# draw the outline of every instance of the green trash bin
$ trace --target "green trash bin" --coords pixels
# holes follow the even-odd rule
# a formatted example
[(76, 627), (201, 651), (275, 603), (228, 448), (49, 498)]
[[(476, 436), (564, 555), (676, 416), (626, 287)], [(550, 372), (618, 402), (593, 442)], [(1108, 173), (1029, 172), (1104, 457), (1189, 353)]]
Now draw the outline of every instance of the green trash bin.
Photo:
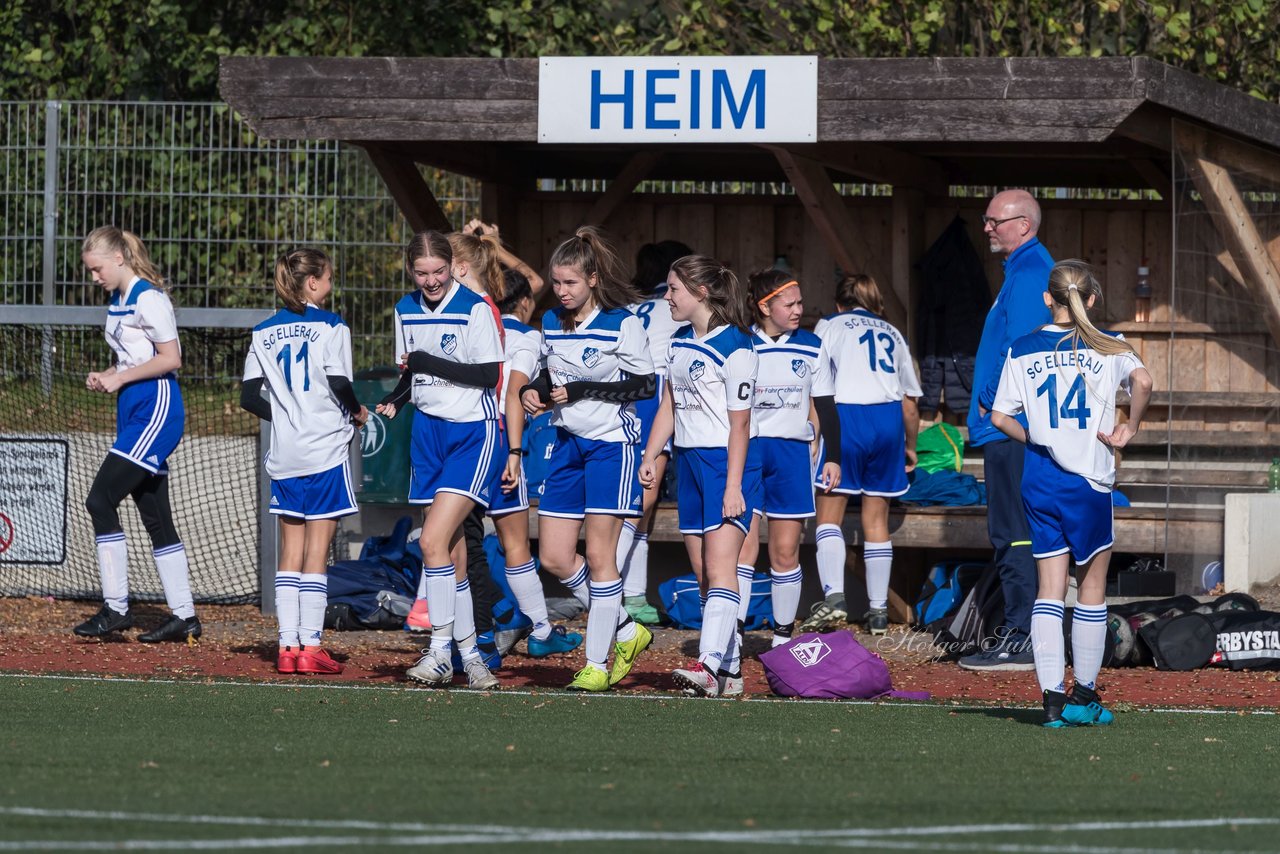
[(410, 475), (409, 454), (414, 407), (408, 402), (392, 421), (374, 411), (376, 404), (397, 385), (400, 373), (397, 367), (383, 366), (356, 372), (353, 388), (358, 399), (370, 412), (369, 420), (361, 431), (362, 471), (357, 489), (359, 502), (377, 504), (407, 504)]

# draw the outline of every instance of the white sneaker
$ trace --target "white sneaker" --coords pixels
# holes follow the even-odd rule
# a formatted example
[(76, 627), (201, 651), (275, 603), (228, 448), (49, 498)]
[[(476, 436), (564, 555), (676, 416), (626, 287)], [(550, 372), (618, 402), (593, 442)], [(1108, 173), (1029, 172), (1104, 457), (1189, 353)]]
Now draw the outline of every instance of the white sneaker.
[(417, 682), (430, 685), (447, 685), (451, 683), (454, 673), (449, 652), (445, 650), (424, 649), (420, 658), (415, 664), (406, 670), (406, 676), (410, 679)]
[(496, 688), (500, 685), (498, 678), (493, 675), (484, 663), (482, 659), (478, 657), (464, 663), (464, 671), (468, 679), (468, 686), (473, 689), (486, 690)]
[(728, 697), (741, 696), (744, 692), (744, 680), (742, 676), (732, 676), (724, 675), (717, 678), (722, 684), (720, 694), (721, 697)]
[(685, 667), (673, 671), (673, 675), (677, 682), (682, 685), (686, 694), (697, 696), (718, 697), (721, 691), (721, 686), (715, 674), (700, 662), (695, 661)]

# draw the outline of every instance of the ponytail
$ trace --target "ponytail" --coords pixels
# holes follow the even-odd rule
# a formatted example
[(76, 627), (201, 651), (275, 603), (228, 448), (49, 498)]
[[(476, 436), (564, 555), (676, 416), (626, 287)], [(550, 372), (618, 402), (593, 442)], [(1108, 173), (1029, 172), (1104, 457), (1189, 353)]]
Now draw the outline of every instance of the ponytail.
[(501, 265), (498, 260), (500, 247), (498, 240), (491, 235), (477, 235), (460, 232), (455, 232), (448, 235), (453, 257), (465, 263), (474, 270), (474, 274), (484, 291), (496, 302), (501, 302), (505, 296), (505, 283)]
[(306, 309), (305, 284), (307, 279), (311, 277), (319, 278), (333, 268), (330, 259), (323, 251), (307, 248), (302, 248), (281, 254), (277, 260), (275, 268), (274, 285), (277, 294), (288, 309), (294, 313), (302, 314)]
[[(631, 304), (640, 302), (645, 298), (625, 277), (618, 254), (609, 241), (597, 227), (583, 226), (576, 231), (574, 236), (562, 242), (552, 254), (548, 267), (571, 267), (579, 270), (586, 279), (596, 275), (597, 282), (593, 291), (596, 304), (605, 309), (621, 308)], [(563, 328), (570, 332), (576, 325), (570, 312), (562, 312), (561, 319)]]
[(102, 226), (93, 230), (85, 239), (82, 245), (82, 253), (97, 252), (118, 252), (122, 257), (126, 266), (142, 279), (168, 293), (170, 289), (160, 274), (141, 239), (135, 233), (112, 226)]
[(864, 274), (845, 275), (836, 286), (836, 304), (846, 309), (861, 308), (875, 315), (883, 315), (884, 309), (883, 296), (876, 281), (872, 276)]
[(1070, 259), (1056, 263), (1050, 274), (1048, 290), (1053, 301), (1067, 308), (1074, 328), (1070, 335), (1074, 351), (1080, 342), (1102, 355), (1113, 355), (1136, 352), (1130, 344), (1122, 339), (1103, 333), (1094, 326), (1088, 316), (1088, 299), (1092, 296), (1097, 302), (1102, 296), (1100, 285), (1090, 266), (1082, 260)]
[(717, 260), (705, 256), (689, 255), (676, 261), (671, 268), (680, 280), (694, 293), (702, 292), (701, 297), (711, 312), (711, 326), (732, 325), (749, 334), (750, 318), (746, 310), (744, 294), (736, 275)]

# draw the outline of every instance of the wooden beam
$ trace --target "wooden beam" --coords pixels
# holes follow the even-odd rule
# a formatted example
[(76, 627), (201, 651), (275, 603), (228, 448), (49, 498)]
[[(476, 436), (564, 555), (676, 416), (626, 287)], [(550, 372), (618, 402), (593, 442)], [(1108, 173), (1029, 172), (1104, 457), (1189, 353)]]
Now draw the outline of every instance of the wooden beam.
[(947, 172), (941, 164), (934, 160), (897, 150), (889, 146), (872, 143), (846, 143), (842, 144), (821, 144), (806, 146), (787, 146), (795, 154), (816, 160), (831, 169), (838, 170), (877, 183), (884, 183), (899, 187), (918, 189), (932, 196), (947, 197), (950, 183)]
[(379, 147), (366, 145), (365, 150), (398, 207), (414, 231), (418, 232), (432, 229), (447, 232), (453, 229), (452, 225), (412, 159), (403, 155), (393, 154)]
[(1261, 189), (1273, 189), (1275, 184), (1280, 181), (1280, 157), (1275, 154), (1218, 133), (1206, 134), (1204, 153), (1207, 159), (1236, 171), (1244, 173), (1266, 185)]
[(662, 155), (649, 149), (634, 154), (602, 195), (596, 200), (585, 219), (585, 224), (603, 226), (641, 182), (649, 175), (661, 159)]
[[(865, 266), (865, 262), (853, 256), (851, 249), (858, 241), (855, 225), (842, 197), (837, 193), (826, 169), (818, 162), (796, 155), (788, 149), (776, 146), (766, 146), (773, 153), (803, 204), (807, 213), (839, 266), (847, 273), (861, 271)], [(893, 287), (882, 287), (882, 293), (885, 301), (886, 315), (891, 322), (905, 329), (908, 313)]]
[(1130, 158), (1128, 162), (1147, 185), (1151, 189), (1159, 193), (1162, 197), (1166, 197), (1171, 191), (1172, 187), (1172, 180), (1168, 170), (1153, 160), (1139, 157), (1140, 158)]
[(925, 205), (924, 193), (920, 190), (894, 186), (892, 204), (891, 283), (887, 283), (906, 307), (905, 326), (900, 330), (911, 344), (915, 345), (916, 309), (920, 301), (921, 277), (915, 265), (917, 260), (923, 256), (926, 247), (924, 235)]
[(1280, 343), (1280, 270), (1274, 257), (1270, 254), (1229, 170), (1209, 156), (1210, 131), (1185, 123), (1177, 123), (1175, 127), (1175, 144), (1186, 163), (1194, 185), (1201, 196), (1214, 224), (1236, 263), (1246, 287), (1259, 305), (1274, 343)]

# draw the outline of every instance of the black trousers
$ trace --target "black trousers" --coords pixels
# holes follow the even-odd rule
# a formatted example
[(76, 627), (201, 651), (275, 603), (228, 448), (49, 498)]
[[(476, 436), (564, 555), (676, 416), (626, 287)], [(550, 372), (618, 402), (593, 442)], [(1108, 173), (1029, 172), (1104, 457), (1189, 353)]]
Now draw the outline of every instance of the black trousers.
[(96, 537), (122, 531), (117, 508), (126, 496), (132, 496), (155, 549), (178, 544), (180, 540), (172, 519), (172, 513), (168, 495), (168, 476), (154, 474), (119, 455), (108, 453), (90, 489), (85, 505), (91, 517)]
[(470, 584), (475, 614), (476, 632), (481, 633), (494, 629), (493, 608), (503, 598), (503, 592), (493, 580), (490, 567), (483, 546), (485, 509), (478, 506), (464, 519), (463, 530), (467, 551), (467, 574)]

